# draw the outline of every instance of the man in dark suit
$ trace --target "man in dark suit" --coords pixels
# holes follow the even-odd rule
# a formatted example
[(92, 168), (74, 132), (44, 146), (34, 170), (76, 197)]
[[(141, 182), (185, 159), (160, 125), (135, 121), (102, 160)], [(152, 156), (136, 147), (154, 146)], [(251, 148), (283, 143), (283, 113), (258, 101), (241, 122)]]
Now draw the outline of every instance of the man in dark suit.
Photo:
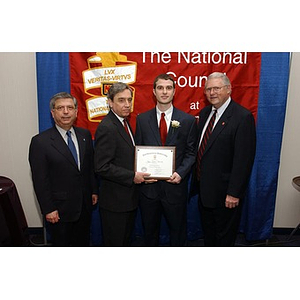
[[(145, 242), (146, 246), (157, 246), (159, 243), (159, 238), (161, 219), (163, 214), (168, 224), (170, 235), (170, 242), (171, 246), (182, 246), (186, 244), (187, 238), (187, 207), (188, 181), (191, 168), (195, 162), (196, 150), (197, 129), (194, 117), (174, 107), (172, 103), (175, 92), (175, 83), (173, 77), (167, 74), (161, 74), (155, 78), (154, 82), (153, 91), (157, 101), (156, 107), (148, 111), (137, 116), (136, 131), (136, 144), (150, 146), (176, 146), (175, 171), (168, 180), (162, 180), (144, 183), (141, 187), (140, 204), (141, 213), (145, 236)], [(165, 133), (166, 137), (160, 135), (160, 130), (166, 125)]]
[[(73, 124), (77, 116), (77, 101), (73, 96), (68, 93), (63, 92), (54, 95), (50, 101), (50, 107), (52, 116), (55, 122), (55, 126), (37, 135), (32, 138), (29, 150), (29, 158), (32, 174), (32, 178), (35, 191), (42, 213), (48, 223), (47, 224), (51, 234), (51, 239), (53, 246), (89, 246), (89, 239), (92, 205), (97, 203), (98, 199), (98, 188), (93, 168), (93, 148), (91, 135), (89, 131), (82, 128), (74, 127)], [(71, 151), (67, 143), (71, 143), (73, 147)]]
[(99, 202), (103, 233), (104, 246), (129, 246), (132, 232), (134, 227), (137, 208), (138, 206), (138, 184), (144, 181), (144, 176), (150, 175), (148, 173), (134, 172), (134, 166), (135, 144), (132, 131), (126, 119), (130, 114), (132, 106), (132, 97), (133, 93), (130, 87), (126, 84), (121, 82), (116, 82), (110, 88), (107, 97), (110, 110), (106, 117), (102, 121), (97, 128), (95, 138), (95, 171), (100, 177), (100, 183)]
[[(207, 98), (211, 105), (202, 109), (199, 115), (199, 126), (200, 132), (198, 141), (199, 149), (197, 156), (197, 186), (199, 190), (199, 205), (204, 235), (204, 242), (206, 246), (232, 246), (234, 245), (239, 226), (242, 209), (242, 200), (245, 195), (255, 156), (256, 142), (255, 122), (252, 113), (231, 99), (231, 84), (229, 78), (222, 73), (214, 72), (208, 78), (205, 87), (205, 93)], [(215, 118), (213, 124), (209, 121), (214, 114)], [(211, 128), (211, 133), (209, 134), (207, 128)]]

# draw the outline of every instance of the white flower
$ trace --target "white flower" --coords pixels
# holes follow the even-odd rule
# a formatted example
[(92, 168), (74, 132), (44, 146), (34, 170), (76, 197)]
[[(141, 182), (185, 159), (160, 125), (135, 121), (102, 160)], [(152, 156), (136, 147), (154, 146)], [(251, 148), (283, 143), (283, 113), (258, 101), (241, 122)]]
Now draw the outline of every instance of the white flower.
[(180, 126), (180, 122), (176, 120), (172, 120), (171, 122), (171, 126), (174, 128), (179, 128)]

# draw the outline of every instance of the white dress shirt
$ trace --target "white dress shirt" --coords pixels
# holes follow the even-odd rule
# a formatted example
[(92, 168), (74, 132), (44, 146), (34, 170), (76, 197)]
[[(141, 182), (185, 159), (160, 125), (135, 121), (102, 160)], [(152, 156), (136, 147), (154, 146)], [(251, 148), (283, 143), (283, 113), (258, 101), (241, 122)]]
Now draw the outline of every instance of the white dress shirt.
[[(79, 150), (78, 141), (76, 136), (75, 131), (73, 127), (72, 126), (70, 130), (71, 132), (71, 136), (75, 146), (77, 155), (78, 165), (79, 171), (80, 169), (80, 161)], [(63, 129), (56, 124), (55, 125), (56, 127), (59, 132), (66, 143), (68, 146), (68, 140), (67, 131)]]
[(201, 134), (201, 138), (198, 147), (199, 148), (204, 134), (210, 120), (215, 110), (217, 110), (216, 117), (212, 131), (214, 129), (217, 123), (226, 109), (230, 103), (231, 99), (231, 97), (229, 97), (226, 101), (220, 108), (216, 109), (213, 106), (211, 112), (205, 124)]
[(157, 106), (156, 105), (157, 120), (158, 124), (158, 128), (159, 128), (161, 116), (161, 113), (165, 113), (165, 120), (167, 125), (167, 129), (169, 132), (169, 129), (170, 125), (173, 112), (173, 105), (171, 105), (171, 106), (168, 110), (164, 111), (165, 112), (159, 110)]

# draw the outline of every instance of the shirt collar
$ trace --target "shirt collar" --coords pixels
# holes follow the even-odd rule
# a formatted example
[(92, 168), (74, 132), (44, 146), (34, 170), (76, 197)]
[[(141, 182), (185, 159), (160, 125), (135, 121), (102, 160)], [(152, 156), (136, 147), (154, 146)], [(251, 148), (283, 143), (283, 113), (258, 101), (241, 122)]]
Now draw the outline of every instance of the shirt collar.
[(156, 110), (158, 118), (160, 118), (161, 113), (165, 113), (165, 117), (168, 119), (171, 119), (171, 117), (173, 113), (173, 105), (171, 105), (170, 108), (165, 111), (160, 111), (158, 107), (156, 105)]
[[(231, 101), (231, 97), (229, 97), (222, 106), (217, 109), (217, 113), (218, 115), (222, 115), (223, 113), (226, 109), (230, 103)], [(214, 109), (216, 108), (212, 107), (212, 111), (216, 110)]]
[[(62, 136), (65, 136), (67, 132), (68, 131), (62, 128), (56, 124), (55, 125), (56, 127), (59, 132)], [(75, 131), (73, 127), (71, 127), (69, 131), (73, 132), (72, 133), (72, 135), (75, 135)]]
[(127, 118), (125, 118), (118, 116), (111, 108), (111, 110), (120, 122), (123, 124), (123, 121)]

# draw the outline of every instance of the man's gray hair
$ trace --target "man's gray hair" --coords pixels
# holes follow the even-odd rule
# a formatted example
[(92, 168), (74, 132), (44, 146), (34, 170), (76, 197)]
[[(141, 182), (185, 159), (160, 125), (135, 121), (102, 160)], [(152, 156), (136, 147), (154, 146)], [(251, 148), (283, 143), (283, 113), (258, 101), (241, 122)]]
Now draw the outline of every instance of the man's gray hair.
[(53, 110), (55, 108), (55, 104), (56, 100), (61, 99), (69, 99), (69, 98), (73, 100), (76, 110), (78, 105), (77, 99), (70, 94), (66, 92), (61, 92), (56, 94), (51, 98), (50, 103), (50, 110)]
[(211, 73), (208, 77), (205, 85), (206, 88), (207, 82), (210, 79), (218, 78), (221, 78), (225, 86), (226, 85), (231, 85), (231, 83), (229, 79), (224, 73), (218, 72), (213, 72), (215, 73)]
[(131, 88), (126, 84), (122, 82), (115, 82), (110, 88), (107, 95), (107, 99), (108, 97), (112, 102), (116, 94), (122, 92), (127, 89), (130, 91), (131, 95), (131, 97), (133, 96), (133, 92)]

